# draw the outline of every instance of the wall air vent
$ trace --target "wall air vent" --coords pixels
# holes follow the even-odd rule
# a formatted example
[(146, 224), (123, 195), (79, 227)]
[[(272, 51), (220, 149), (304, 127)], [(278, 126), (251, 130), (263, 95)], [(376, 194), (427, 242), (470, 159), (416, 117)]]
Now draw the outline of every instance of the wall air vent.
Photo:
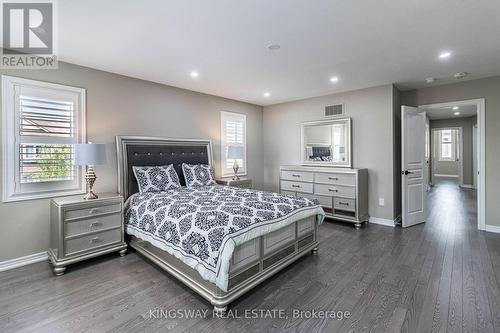
[(326, 117), (343, 116), (344, 114), (344, 105), (342, 104), (335, 104), (337, 105), (326, 106), (325, 109), (325, 115)]

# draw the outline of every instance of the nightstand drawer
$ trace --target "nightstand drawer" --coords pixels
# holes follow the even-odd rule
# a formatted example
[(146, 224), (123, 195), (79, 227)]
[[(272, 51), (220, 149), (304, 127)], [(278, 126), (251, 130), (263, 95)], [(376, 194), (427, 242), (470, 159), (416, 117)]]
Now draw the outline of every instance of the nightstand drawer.
[(76, 219), (82, 219), (91, 218), (97, 216), (104, 215), (112, 213), (121, 213), (121, 203), (109, 203), (111, 204), (91, 207), (80, 209), (66, 208), (64, 214), (64, 221), (68, 221)]
[(111, 230), (102, 232), (76, 238), (66, 240), (65, 255), (67, 256), (78, 253), (78, 252), (87, 251), (107, 245), (121, 242), (121, 237), (122, 233), (121, 228)]
[(113, 215), (97, 216), (92, 218), (67, 222), (64, 223), (65, 233), (64, 231), (65, 236), (73, 236), (78, 235), (110, 228), (115, 227), (120, 227), (122, 223), (121, 214), (111, 214)]

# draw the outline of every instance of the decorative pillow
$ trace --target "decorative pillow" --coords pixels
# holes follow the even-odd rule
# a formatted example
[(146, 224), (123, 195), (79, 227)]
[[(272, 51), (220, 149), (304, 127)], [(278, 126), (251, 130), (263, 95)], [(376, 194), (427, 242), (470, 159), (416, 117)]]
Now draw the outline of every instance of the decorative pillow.
[(182, 168), (187, 188), (197, 187), (198, 186), (215, 185), (216, 183), (214, 179), (213, 180), (212, 170), (210, 166), (205, 164), (194, 164), (196, 165), (182, 163)]
[(167, 166), (149, 166), (141, 167), (133, 166), (133, 171), (137, 181), (140, 193), (149, 192), (162, 192), (173, 189), (180, 188), (180, 184), (178, 176), (172, 164)]

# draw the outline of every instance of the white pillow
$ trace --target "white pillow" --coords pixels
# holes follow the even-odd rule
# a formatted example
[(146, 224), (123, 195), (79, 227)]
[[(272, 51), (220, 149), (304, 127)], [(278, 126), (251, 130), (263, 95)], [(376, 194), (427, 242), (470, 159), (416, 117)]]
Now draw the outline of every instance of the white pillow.
[(205, 164), (193, 164), (195, 165), (183, 163), (182, 168), (187, 188), (190, 188), (200, 186), (215, 185), (216, 183), (214, 179), (213, 180), (212, 170), (210, 166)]
[(180, 184), (178, 176), (172, 164), (165, 166), (144, 166), (140, 167), (136, 166), (133, 166), (133, 171), (137, 181), (140, 193), (149, 192), (164, 192), (168, 190), (180, 188)]

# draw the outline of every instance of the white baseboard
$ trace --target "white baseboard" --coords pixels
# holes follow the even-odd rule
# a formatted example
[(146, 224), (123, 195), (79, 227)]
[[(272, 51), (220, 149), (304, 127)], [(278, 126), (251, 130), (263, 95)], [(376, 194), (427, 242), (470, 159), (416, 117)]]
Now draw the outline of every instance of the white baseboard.
[(387, 226), (391, 227), (395, 227), (395, 223), (401, 218), (399, 217), (394, 220), (381, 218), (374, 217), (370, 217), (369, 219), (369, 223), (370, 223)]
[(459, 176), (458, 175), (448, 174), (435, 174), (432, 176), (436, 177), (451, 178), (459, 178)]
[(464, 184), (459, 187), (470, 189), (475, 189), (474, 185), (470, 184)]
[(500, 233), (500, 226), (486, 225), (485, 226), (485, 231), (495, 233)]
[(1, 262), (0, 263), (0, 272), (20, 267), (34, 263), (41, 262), (48, 259), (48, 255), (47, 252), (39, 252), (41, 253), (37, 253), (30, 255)]

